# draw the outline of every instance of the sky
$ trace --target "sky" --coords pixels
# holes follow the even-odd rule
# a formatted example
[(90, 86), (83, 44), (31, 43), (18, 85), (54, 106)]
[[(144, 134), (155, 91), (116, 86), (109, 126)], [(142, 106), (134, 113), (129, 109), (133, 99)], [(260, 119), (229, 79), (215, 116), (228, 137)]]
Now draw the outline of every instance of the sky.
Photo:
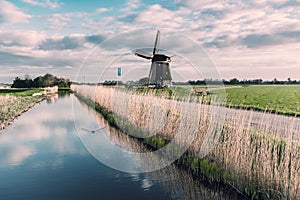
[(251, 1), (209, 0), (99, 0), (95, 1), (47, 0), (0, 0), (0, 83), (11, 83), (16, 76), (23, 78), (25, 74), (29, 74), (32, 78), (48, 73), (69, 78), (78, 81), (96, 81), (102, 79), (116, 78), (115, 67), (120, 65), (124, 74), (120, 79), (136, 79), (145, 76), (149, 73), (150, 61), (134, 56), (134, 50), (143, 49), (151, 53), (154, 42), (156, 31), (161, 30), (160, 51), (172, 56), (171, 69), (174, 80), (194, 80), (204, 78), (217, 78), (230, 79), (235, 77), (239, 79), (252, 79), (261, 78), (265, 80), (272, 80), (276, 78), (280, 80), (295, 79), (300, 81), (300, 0), (255, 0)]

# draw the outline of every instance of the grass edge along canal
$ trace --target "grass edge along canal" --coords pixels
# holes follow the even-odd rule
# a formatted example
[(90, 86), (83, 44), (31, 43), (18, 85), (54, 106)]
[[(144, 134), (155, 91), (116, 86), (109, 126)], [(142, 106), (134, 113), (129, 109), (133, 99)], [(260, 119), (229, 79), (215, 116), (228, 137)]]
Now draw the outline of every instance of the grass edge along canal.
[(33, 94), (38, 93), (42, 91), (42, 89), (0, 89), (0, 117), (1, 115), (0, 124), (0, 130), (2, 130), (13, 122), (13, 120), (23, 113), (30, 109), (32, 107), (37, 103), (40, 102), (46, 98), (42, 95), (38, 96), (32, 96)]

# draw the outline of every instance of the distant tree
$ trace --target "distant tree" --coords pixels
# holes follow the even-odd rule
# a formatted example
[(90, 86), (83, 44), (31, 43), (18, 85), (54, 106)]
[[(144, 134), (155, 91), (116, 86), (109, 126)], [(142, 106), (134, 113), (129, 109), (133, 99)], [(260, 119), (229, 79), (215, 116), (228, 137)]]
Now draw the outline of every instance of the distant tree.
[(144, 85), (148, 85), (149, 81), (149, 78), (147, 77), (143, 77), (145, 78), (141, 78), (139, 81), (139, 85), (146, 86)]
[(56, 81), (56, 77), (51, 74), (48, 74), (48, 73), (44, 75), (43, 79), (43, 83), (44, 87), (49, 87), (54, 86)]
[(60, 78), (57, 82), (57, 86), (60, 88), (69, 88), (70, 87), (70, 83), (69, 79)]
[(233, 78), (229, 80), (229, 84), (238, 84), (239, 82), (240, 81), (236, 78)]
[(44, 87), (43, 82), (43, 78), (40, 76), (38, 77), (33, 80), (34, 84), (34, 87), (39, 88), (40, 87)]
[(264, 81), (261, 79), (255, 79), (251, 81), (250, 82), (250, 83), (255, 84), (260, 84)]
[(205, 85), (206, 84), (204, 80), (197, 80), (195, 84), (198, 85)]
[(275, 78), (274, 78), (272, 83), (274, 84), (278, 84), (279, 83), (277, 79)]
[(191, 80), (190, 81), (189, 79), (188, 84), (192, 85), (196, 85), (196, 82)]
[(51, 74), (45, 74), (44, 76), (40, 76), (35, 78), (34, 80), (30, 79), (29, 75), (25, 75), (25, 80), (23, 80), (18, 77), (17, 76), (13, 82), (12, 87), (17, 88), (32, 88), (49, 87), (57, 85), (59, 87), (70, 87), (70, 81), (67, 79), (62, 78), (58, 78), (54, 76)]
[(107, 81), (104, 81), (103, 85), (116, 85), (117, 83), (117, 81), (113, 80), (114, 81), (109, 80), (105, 80)]
[(28, 78), (30, 79), (25, 79), (24, 82), (25, 86), (23, 87), (27, 88), (31, 88), (35, 86), (34, 85), (32, 79)]
[(25, 81), (20, 79), (19, 77), (16, 77), (13, 82), (12, 87), (15, 88), (24, 88), (25, 86)]

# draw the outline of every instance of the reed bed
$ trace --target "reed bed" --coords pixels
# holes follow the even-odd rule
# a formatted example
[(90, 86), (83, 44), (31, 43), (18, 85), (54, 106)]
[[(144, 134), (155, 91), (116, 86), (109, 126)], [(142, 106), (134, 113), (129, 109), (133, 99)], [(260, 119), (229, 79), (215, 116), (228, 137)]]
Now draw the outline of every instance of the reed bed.
[[(151, 182), (158, 183), (163, 187), (166, 191), (171, 193), (172, 198), (177, 199), (213, 199), (221, 195), (223, 199), (233, 199), (237, 197), (234, 191), (229, 189), (228, 187), (218, 186), (211, 188), (206, 186), (198, 180), (193, 179), (192, 175), (184, 170), (182, 170), (173, 164), (165, 168), (147, 174), (148, 178)], [(115, 144), (126, 151), (133, 152), (137, 152), (142, 153), (149, 152), (149, 149), (144, 146), (138, 139), (128, 136), (130, 135), (125, 134), (119, 130), (112, 127), (107, 124), (108, 122), (99, 114), (95, 113), (97, 123), (101, 126), (105, 125), (109, 128), (106, 131), (107, 136), (108, 136), (113, 144)], [(91, 112), (96, 112), (91, 108), (84, 104), (81, 105)], [(149, 163), (140, 163), (146, 168)], [(150, 154), (153, 156), (157, 156), (159, 155)], [(244, 197), (241, 195), (237, 196), (240, 197)], [(137, 173), (135, 176), (139, 176)]]
[[(170, 141), (174, 140), (181, 147), (189, 146), (189, 153), (195, 156), (190, 163), (194, 170), (201, 173), (205, 172), (208, 177), (227, 183), (249, 197), (267, 199), (300, 199), (300, 142), (299, 138), (300, 128), (300, 118), (290, 117), (261, 112), (241, 110), (214, 105), (190, 102), (191, 100), (179, 101), (174, 98), (168, 99), (150, 94), (137, 94), (133, 92), (127, 92), (110, 87), (79, 85), (73, 85), (72, 90), (104, 107), (118, 119), (126, 120), (130, 124), (132, 129), (136, 127), (144, 131), (148, 135), (140, 135), (140, 130), (132, 133), (134, 137), (147, 137), (155, 135)], [(218, 113), (225, 115), (224, 122), (218, 118)], [(123, 120), (117, 121), (117, 125), (124, 126)], [(167, 144), (163, 142), (159, 147), (163, 147)], [(215, 137), (217, 132), (221, 133)], [(210, 166), (209, 170), (205, 169)]]

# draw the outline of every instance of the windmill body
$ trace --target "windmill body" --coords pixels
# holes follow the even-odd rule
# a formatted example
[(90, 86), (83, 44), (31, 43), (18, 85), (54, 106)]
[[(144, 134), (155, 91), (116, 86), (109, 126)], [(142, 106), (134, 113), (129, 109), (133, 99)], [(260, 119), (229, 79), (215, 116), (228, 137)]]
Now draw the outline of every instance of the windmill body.
[(170, 59), (170, 57), (163, 54), (158, 54), (158, 48), (160, 33), (160, 31), (158, 31), (156, 37), (155, 43), (152, 56), (144, 52), (140, 51), (136, 51), (135, 55), (136, 55), (145, 59), (151, 60), (151, 65), (149, 75), (149, 85), (154, 85), (157, 87), (168, 87), (171, 85), (172, 79), (170, 68), (171, 57)]

